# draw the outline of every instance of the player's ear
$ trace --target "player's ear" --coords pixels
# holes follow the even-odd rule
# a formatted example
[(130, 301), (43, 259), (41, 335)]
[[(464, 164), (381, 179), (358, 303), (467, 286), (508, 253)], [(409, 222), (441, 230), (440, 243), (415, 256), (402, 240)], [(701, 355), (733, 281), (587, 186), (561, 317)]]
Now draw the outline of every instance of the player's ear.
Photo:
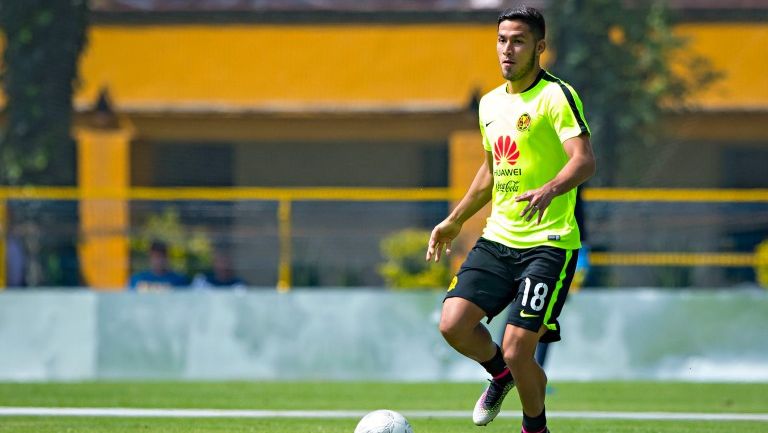
[(536, 52), (539, 56), (540, 55), (545, 51), (546, 47), (546, 40), (544, 39), (539, 39), (541, 40), (537, 41), (536, 48)]

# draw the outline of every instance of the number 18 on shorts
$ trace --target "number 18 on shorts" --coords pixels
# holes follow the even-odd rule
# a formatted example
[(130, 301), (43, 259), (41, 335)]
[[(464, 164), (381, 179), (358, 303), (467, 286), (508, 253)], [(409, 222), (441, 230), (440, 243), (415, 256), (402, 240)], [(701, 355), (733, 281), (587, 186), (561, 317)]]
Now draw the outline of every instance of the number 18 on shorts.
[(548, 329), (540, 341), (547, 342), (560, 341), (560, 328), (557, 318), (561, 311), (575, 272), (578, 250), (569, 250), (547, 246), (543, 246), (525, 249), (516, 249), (481, 238), (469, 254), (447, 292), (446, 298), (455, 296), (464, 298), (479, 306), (486, 314), (489, 321), (509, 306), (507, 323), (537, 333), (543, 324)]

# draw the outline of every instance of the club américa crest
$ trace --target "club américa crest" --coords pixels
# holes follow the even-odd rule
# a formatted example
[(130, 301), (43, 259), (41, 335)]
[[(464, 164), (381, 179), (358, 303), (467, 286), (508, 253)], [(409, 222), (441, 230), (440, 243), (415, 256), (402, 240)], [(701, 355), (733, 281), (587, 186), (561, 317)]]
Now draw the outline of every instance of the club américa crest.
[(518, 118), (516, 127), (518, 131), (523, 132), (527, 131), (530, 127), (531, 121), (531, 117), (528, 113), (524, 113)]

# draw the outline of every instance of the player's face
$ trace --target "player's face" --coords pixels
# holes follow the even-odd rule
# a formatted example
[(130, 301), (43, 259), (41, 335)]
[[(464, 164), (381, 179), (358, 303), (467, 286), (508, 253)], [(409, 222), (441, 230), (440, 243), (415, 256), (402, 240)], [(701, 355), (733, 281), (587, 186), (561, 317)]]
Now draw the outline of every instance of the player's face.
[(501, 68), (502, 75), (506, 80), (513, 81), (518, 81), (528, 76), (538, 64), (538, 56), (543, 50), (544, 40), (537, 41), (534, 35), (527, 24), (521, 21), (505, 20), (499, 24), (497, 44), (497, 52)]
[(167, 270), (168, 266), (168, 259), (166, 254), (156, 251), (150, 251), (149, 257), (150, 265), (151, 270), (156, 273), (163, 273)]

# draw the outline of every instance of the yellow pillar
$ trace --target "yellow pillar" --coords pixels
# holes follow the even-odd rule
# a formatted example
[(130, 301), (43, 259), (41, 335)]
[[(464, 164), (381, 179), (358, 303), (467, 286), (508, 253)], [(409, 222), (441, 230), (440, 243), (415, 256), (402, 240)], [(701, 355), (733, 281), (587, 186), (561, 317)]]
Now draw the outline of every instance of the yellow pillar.
[[(485, 157), (485, 151), (482, 146), (480, 131), (456, 131), (449, 137), (449, 181), (451, 190), (458, 194), (457, 200), (451, 204), (453, 208), (468, 189)], [(452, 244), (452, 269), (457, 269), (481, 234), (487, 218), (490, 214), (490, 205), (487, 205), (465, 223), (459, 236)]]
[(130, 186), (129, 171), (130, 157), (129, 146), (133, 133), (131, 128), (104, 129), (85, 127), (77, 130), (78, 150), (78, 181), (81, 198), (80, 203), (80, 225), (81, 239), (78, 250), (83, 276), (87, 285), (100, 290), (118, 290), (126, 287), (129, 276), (129, 246), (128, 239), (129, 217), (127, 195)]
[(279, 201), (278, 213), (279, 231), (280, 247), (278, 277), (277, 290), (281, 292), (286, 292), (290, 290), (292, 286), (292, 274), (291, 270), (292, 264), (292, 258), (291, 219), (291, 200), (284, 198)]

